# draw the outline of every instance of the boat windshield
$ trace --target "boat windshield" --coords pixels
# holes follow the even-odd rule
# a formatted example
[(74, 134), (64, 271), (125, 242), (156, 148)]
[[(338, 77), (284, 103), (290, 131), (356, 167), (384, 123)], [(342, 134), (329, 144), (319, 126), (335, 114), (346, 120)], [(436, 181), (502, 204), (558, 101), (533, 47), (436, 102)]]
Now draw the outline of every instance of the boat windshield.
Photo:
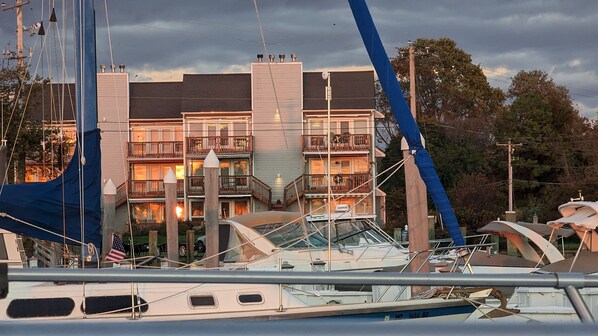
[(321, 235), (317, 232), (311, 231), (306, 232), (301, 223), (278, 223), (274, 224), (267, 224), (254, 227), (254, 229), (269, 240), (275, 245), (281, 248), (319, 248), (328, 246), (328, 242), (325, 237)]
[[(337, 220), (339, 219), (332, 221), (332, 242), (344, 246), (355, 246), (367, 244), (391, 243), (382, 235), (373, 229), (373, 225), (377, 225), (367, 219), (353, 219)], [(327, 220), (315, 221), (311, 222), (319, 232), (326, 232)]]

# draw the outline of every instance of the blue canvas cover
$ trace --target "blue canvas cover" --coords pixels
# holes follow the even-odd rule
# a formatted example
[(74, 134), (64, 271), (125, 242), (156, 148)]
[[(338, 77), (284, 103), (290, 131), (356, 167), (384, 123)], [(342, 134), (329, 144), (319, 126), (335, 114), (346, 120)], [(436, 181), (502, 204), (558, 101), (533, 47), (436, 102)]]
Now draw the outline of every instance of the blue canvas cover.
[[(0, 227), (15, 233), (31, 237), (59, 242), (65, 242), (63, 236), (67, 237), (66, 244), (75, 244), (79, 241), (86, 243), (92, 242), (98, 248), (101, 244), (101, 213), (100, 208), (101, 186), (101, 165), (100, 140), (99, 129), (84, 133), (83, 138), (79, 137), (78, 145), (84, 143), (85, 165), (80, 164), (78, 146), (75, 150), (73, 158), (61, 176), (54, 180), (47, 182), (5, 185), (0, 196), (0, 211), (32, 225), (24, 224), (6, 217), (0, 217)], [(80, 209), (83, 209), (84, 234), (81, 238), (82, 223)], [(80, 208), (81, 202), (80, 182), (81, 183), (84, 197), (84, 205)]]
[(414, 157), (415, 163), (431, 197), (445, 224), (452, 238), (456, 245), (465, 245), (456, 217), (435, 169), (430, 155), (423, 146), (418, 125), (413, 117), (397, 80), (396, 75), (383, 46), (371, 16), (365, 0), (348, 0), (366, 49), (378, 76), (394, 115)]

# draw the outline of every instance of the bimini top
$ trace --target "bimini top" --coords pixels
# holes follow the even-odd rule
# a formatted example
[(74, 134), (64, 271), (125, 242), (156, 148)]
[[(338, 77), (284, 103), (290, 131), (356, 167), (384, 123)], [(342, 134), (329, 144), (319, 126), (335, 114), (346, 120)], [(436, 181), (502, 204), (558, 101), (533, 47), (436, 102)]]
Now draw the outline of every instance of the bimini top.
[(303, 215), (298, 212), (270, 211), (263, 212), (250, 213), (229, 218), (228, 220), (238, 223), (249, 228), (266, 224), (290, 223), (292, 222), (301, 223)]
[(559, 206), (559, 211), (563, 217), (553, 221), (546, 223), (552, 227), (559, 228), (567, 225), (577, 231), (580, 230), (582, 231), (595, 230), (598, 225), (598, 202), (580, 201), (575, 201), (573, 202), (569, 202)]

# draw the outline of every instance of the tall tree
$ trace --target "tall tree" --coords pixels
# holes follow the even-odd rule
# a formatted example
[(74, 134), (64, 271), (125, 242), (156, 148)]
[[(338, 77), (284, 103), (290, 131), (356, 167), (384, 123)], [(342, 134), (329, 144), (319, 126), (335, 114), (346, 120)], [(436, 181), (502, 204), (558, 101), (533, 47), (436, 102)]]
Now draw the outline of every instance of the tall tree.
[(31, 119), (28, 112), (35, 108), (35, 99), (30, 98), (40, 90), (41, 85), (46, 81), (38, 77), (32, 78), (26, 69), (19, 68), (5, 68), (0, 71), (0, 99), (2, 103), (2, 140), (6, 140), (7, 146), (7, 155), (8, 169), (7, 179), (9, 183), (14, 182), (15, 178), (15, 171), (17, 181), (22, 183), (25, 179), (26, 165), (27, 160), (38, 160), (42, 155), (42, 144), (43, 134), (41, 121)]
[[(437, 39), (419, 39), (413, 43), (416, 53), (415, 62), (417, 115), (418, 123), (445, 189), (452, 190), (452, 197), (459, 197), (459, 182), (463, 175), (480, 173), (488, 169), (489, 164), (485, 156), (487, 149), (494, 142), (491, 133), (494, 117), (502, 108), (505, 97), (503, 92), (490, 86), (480, 66), (473, 64), (470, 55), (457, 47), (455, 42), (447, 38)], [(399, 143), (401, 135), (384, 95), (380, 92), (377, 109), (385, 114), (385, 119), (378, 124), (379, 137), (383, 138), (388, 146), (383, 168), (401, 156)], [(408, 47), (398, 48), (398, 54), (391, 61), (405, 95), (409, 97), (409, 72)], [(387, 210), (390, 215), (391, 209), (396, 208), (396, 215), (404, 212), (404, 203), (400, 209), (395, 205), (389, 206), (388, 204), (402, 201), (393, 197), (392, 187), (403, 187), (402, 172), (395, 182), (391, 181), (383, 189), (387, 192)]]
[[(471, 56), (457, 47), (456, 43), (449, 38), (433, 39), (420, 38), (413, 42), (415, 52), (416, 98), (418, 118), (433, 119), (443, 122), (458, 120), (474, 120), (481, 121), (491, 119), (497, 110), (501, 108), (504, 97), (501, 91), (490, 86), (480, 66), (472, 63)], [(409, 72), (408, 47), (398, 48), (398, 55), (392, 60), (392, 64), (404, 89), (409, 89)], [(484, 129), (486, 125), (478, 122), (472, 124), (473, 127)]]
[[(524, 146), (517, 150), (516, 160), (513, 165), (515, 183), (516, 207), (525, 215), (529, 216), (538, 209), (537, 204), (550, 200), (549, 209), (553, 209), (573, 195), (573, 189), (580, 187), (580, 182), (587, 179), (587, 165), (596, 156), (589, 150), (585, 149), (583, 144), (588, 142), (595, 133), (587, 119), (580, 116), (569, 95), (568, 89), (555, 83), (545, 72), (536, 70), (532, 71), (521, 71), (514, 77), (507, 93), (510, 104), (497, 118), (495, 124), (495, 133), (498, 139), (505, 140), (509, 138), (516, 142), (521, 142)], [(553, 211), (546, 209), (539, 209), (543, 211)], [(562, 197), (568, 193), (569, 197)]]

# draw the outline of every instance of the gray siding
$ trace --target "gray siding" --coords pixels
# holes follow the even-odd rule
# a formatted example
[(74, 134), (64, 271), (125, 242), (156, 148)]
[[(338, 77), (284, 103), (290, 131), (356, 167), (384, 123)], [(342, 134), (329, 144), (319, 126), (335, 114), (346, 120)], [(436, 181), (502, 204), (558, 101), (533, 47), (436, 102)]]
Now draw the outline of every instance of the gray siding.
[(102, 132), (101, 150), (102, 152), (102, 179), (104, 184), (110, 178), (117, 187), (126, 181), (126, 168), (125, 168), (127, 153), (128, 127), (129, 101), (129, 78), (127, 73), (99, 73), (97, 79), (98, 103), (98, 125)]
[[(254, 150), (254, 175), (272, 187), (272, 203), (283, 199), (284, 187), (303, 173), (303, 159), (301, 138), (302, 130), (302, 62), (290, 62), (286, 63), (252, 63), (252, 87), (253, 131), (255, 143)], [(279, 110), (280, 118), (275, 117), (277, 108)]]

